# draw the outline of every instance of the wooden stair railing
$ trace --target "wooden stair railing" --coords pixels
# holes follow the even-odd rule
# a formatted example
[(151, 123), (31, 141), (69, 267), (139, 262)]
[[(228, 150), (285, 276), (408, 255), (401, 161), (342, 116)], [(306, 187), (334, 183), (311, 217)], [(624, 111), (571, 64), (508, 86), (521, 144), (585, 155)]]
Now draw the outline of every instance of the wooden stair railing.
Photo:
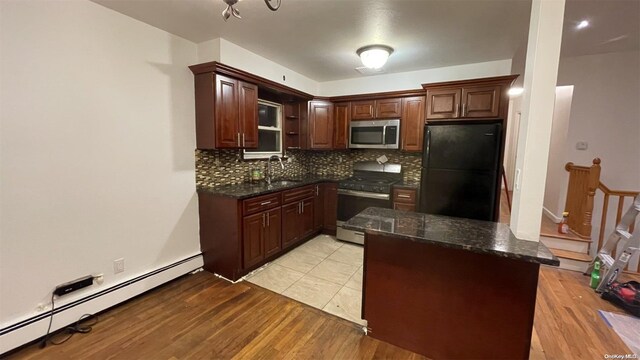
[(565, 165), (565, 169), (569, 172), (569, 180), (566, 200), (565, 209), (569, 214), (567, 218), (567, 223), (570, 229), (578, 236), (585, 239), (591, 239), (592, 225), (592, 218), (594, 203), (595, 192), (598, 189), (601, 169), (600, 165), (601, 161), (599, 158), (594, 158), (592, 166), (577, 166), (570, 162)]

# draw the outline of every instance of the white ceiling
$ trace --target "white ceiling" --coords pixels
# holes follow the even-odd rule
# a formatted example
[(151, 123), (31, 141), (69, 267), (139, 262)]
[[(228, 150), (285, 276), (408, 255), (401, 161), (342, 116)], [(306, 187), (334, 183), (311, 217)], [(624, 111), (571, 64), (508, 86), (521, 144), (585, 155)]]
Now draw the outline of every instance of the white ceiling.
[[(236, 5), (244, 19), (231, 18), (225, 23), (220, 15), (226, 5), (220, 0), (91, 0), (116, 11), (197, 43), (220, 37), (318, 81), (328, 81), (362, 76), (353, 69), (361, 65), (355, 51), (362, 46), (377, 43), (389, 45), (395, 49), (384, 70), (390, 73), (512, 58), (518, 48), (526, 43), (531, 0), (283, 0), (280, 10), (271, 13), (262, 0), (243, 0)], [(577, 55), (626, 50), (637, 50), (640, 44), (639, 0), (570, 0), (567, 5), (563, 41), (563, 54)], [(592, 19), (593, 26), (579, 33), (575, 33), (573, 23), (584, 18)]]

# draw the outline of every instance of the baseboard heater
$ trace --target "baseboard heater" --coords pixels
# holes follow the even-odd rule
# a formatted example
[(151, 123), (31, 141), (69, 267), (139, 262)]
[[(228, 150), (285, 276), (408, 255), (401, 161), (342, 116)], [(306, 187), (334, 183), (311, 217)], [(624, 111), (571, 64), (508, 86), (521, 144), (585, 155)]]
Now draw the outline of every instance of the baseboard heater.
[[(54, 325), (52, 330), (60, 328), (76, 321), (80, 315), (71, 317), (69, 322), (59, 318), (64, 317), (65, 313), (72, 309), (82, 307), (82, 313), (93, 313), (102, 311), (141, 294), (178, 277), (202, 267), (203, 263), (202, 254), (197, 254), (187, 258), (143, 274), (131, 279), (55, 308), (54, 313)], [(5, 353), (25, 344), (44, 336), (51, 312), (46, 311), (0, 329), (0, 358)], [(98, 302), (109, 297), (113, 297), (102, 304), (91, 304), (90, 302)], [(144, 280), (154, 280), (147, 284)], [(47, 322), (38, 323), (44, 320)]]

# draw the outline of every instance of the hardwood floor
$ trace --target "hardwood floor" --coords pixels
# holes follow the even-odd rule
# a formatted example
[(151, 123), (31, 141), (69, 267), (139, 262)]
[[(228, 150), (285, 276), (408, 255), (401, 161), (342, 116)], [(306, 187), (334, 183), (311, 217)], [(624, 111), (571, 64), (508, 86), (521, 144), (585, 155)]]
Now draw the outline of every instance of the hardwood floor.
[[(423, 359), (421, 356), (364, 335), (359, 326), (246, 282), (231, 284), (221, 280), (209, 273), (201, 272), (183, 277), (101, 314), (100, 321), (89, 334), (77, 334), (66, 344), (39, 349), (36, 343), (9, 355), (10, 359), (252, 359), (258, 358), (299, 359)], [(605, 354), (627, 354), (630, 350), (599, 316), (597, 310), (620, 312), (617, 308), (603, 300), (586, 285), (589, 278), (575, 272), (547, 267), (541, 267), (530, 359), (602, 359)]]
[(206, 271), (183, 277), (101, 314), (99, 322), (88, 335), (77, 334), (66, 344), (39, 349), (37, 343), (10, 355), (10, 359), (244, 359), (266, 358), (299, 359), (315, 358), (326, 359), (371, 359), (378, 358), (423, 359), (423, 357), (392, 345), (364, 336), (360, 327), (352, 323), (246, 282), (231, 284), (219, 279)]

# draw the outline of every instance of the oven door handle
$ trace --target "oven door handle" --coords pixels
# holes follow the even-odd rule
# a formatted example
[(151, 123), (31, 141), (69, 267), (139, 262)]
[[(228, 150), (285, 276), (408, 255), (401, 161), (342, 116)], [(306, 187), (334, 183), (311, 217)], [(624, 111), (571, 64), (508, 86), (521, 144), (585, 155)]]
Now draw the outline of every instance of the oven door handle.
[(391, 195), (387, 194), (383, 194), (366, 192), (353, 190), (342, 189), (338, 189), (337, 193), (340, 195), (344, 195), (360, 197), (376, 199), (389, 200)]

